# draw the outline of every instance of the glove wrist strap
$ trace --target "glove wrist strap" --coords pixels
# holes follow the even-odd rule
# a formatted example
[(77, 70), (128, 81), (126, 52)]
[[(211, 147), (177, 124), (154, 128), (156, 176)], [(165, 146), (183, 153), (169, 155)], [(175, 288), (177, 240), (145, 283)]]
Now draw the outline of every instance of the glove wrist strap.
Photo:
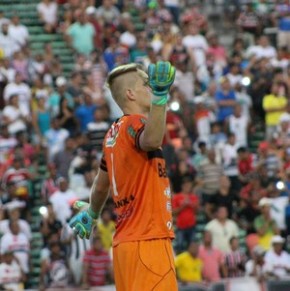
[(168, 100), (167, 94), (163, 94), (165, 95), (153, 95), (152, 104), (155, 105), (165, 105), (167, 102), (167, 98)]
[(87, 210), (89, 215), (94, 219), (98, 219), (99, 217), (99, 213), (98, 212), (94, 212), (91, 208), (90, 206), (88, 209), (89, 210)]

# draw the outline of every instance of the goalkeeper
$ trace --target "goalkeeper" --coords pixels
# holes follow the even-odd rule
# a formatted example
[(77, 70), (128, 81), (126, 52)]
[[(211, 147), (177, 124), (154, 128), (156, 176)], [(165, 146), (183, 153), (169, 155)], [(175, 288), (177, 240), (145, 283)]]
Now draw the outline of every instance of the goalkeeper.
[(90, 204), (79, 201), (75, 205), (81, 211), (69, 222), (75, 233), (82, 237), (89, 237), (93, 226), (98, 218), (108, 196), (109, 188), (114, 200), (117, 217), (116, 231), (113, 241), (113, 256), (115, 283), (118, 291), (132, 291), (167, 290), (174, 291), (178, 289), (176, 279), (171, 241), (174, 237), (171, 209), (171, 196), (169, 182), (166, 171), (165, 161), (162, 154), (161, 146), (165, 131), (166, 109), (168, 98), (168, 92), (174, 80), (175, 74), (175, 68), (168, 62), (157, 62), (157, 64), (151, 64), (148, 69), (148, 75), (135, 64), (122, 65), (110, 72), (107, 81), (113, 97), (124, 113), (122, 117), (113, 123), (104, 140), (103, 147), (103, 155), (99, 172), (94, 181), (91, 192)]

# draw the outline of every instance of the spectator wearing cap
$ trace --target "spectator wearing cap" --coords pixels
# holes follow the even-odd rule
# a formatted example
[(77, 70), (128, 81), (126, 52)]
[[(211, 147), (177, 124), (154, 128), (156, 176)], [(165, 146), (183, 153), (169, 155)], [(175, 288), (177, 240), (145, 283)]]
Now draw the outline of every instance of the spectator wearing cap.
[(271, 241), (272, 237), (276, 234), (279, 234), (279, 230), (275, 221), (272, 217), (271, 214), (271, 200), (267, 197), (263, 198), (259, 201), (259, 205), (261, 213), (262, 214), (255, 218), (254, 222), (254, 226), (258, 236), (258, 244), (266, 250), (270, 250), (269, 249), (271, 245)]
[(48, 101), (48, 105), (51, 111), (52, 117), (54, 117), (58, 115), (60, 111), (60, 104), (61, 98), (65, 98), (68, 102), (68, 106), (72, 109), (74, 108), (74, 100), (72, 96), (67, 92), (67, 80), (64, 76), (59, 76), (56, 80), (55, 84), (56, 86), (56, 91), (51, 94)]
[(266, 137), (268, 141), (272, 138), (274, 133), (277, 129), (281, 115), (286, 111), (287, 100), (283, 93), (281, 89), (282, 88), (281, 84), (277, 83), (273, 83), (271, 87), (271, 91), (270, 94), (264, 96), (263, 101), (263, 109), (264, 109), (266, 113), (265, 117), (266, 129)]
[(246, 260), (247, 260), (246, 256), (243, 252), (239, 247), (239, 239), (236, 237), (231, 237), (229, 241), (231, 250), (225, 255), (225, 264), (227, 268), (228, 272), (228, 277), (231, 278), (240, 277), (244, 276), (245, 266)]
[(243, 87), (242, 81), (238, 83), (237, 83), (234, 88), (235, 90), (235, 94), (237, 103), (241, 106), (242, 110), (242, 116), (246, 116), (244, 117), (247, 118), (248, 121), (251, 121), (252, 115), (252, 109), (253, 103), (251, 98), (247, 91), (247, 90), (244, 85)]
[(248, 276), (255, 277), (260, 281), (266, 278), (265, 263), (264, 257), (266, 252), (262, 247), (257, 245), (253, 249), (251, 253), (251, 259), (246, 262), (245, 267), (245, 275)]
[(65, 145), (65, 141), (69, 135), (69, 133), (67, 130), (60, 127), (60, 123), (58, 119), (54, 117), (51, 121), (51, 126), (49, 130), (45, 132), (45, 143), (47, 144), (49, 161), (53, 161), (52, 160), (55, 154), (63, 149)]
[(53, 210), (56, 216), (57, 220), (59, 220), (63, 226), (70, 217), (71, 217), (72, 213), (72, 211), (70, 207), (70, 200), (76, 199), (76, 195), (73, 190), (69, 189), (68, 186), (68, 182), (66, 178), (62, 177), (59, 177), (57, 181), (58, 186), (59, 190), (53, 193), (49, 200), (53, 207)]
[(190, 243), (193, 239), (195, 234), (196, 218), (197, 213), (199, 206), (199, 200), (197, 196), (193, 191), (193, 181), (191, 177), (187, 176), (182, 179), (181, 192), (174, 195), (172, 199), (172, 206), (173, 214), (176, 218), (177, 233), (176, 242), (176, 251), (179, 253), (188, 247)]
[(0, 288), (3, 290), (15, 290), (19, 291), (24, 290), (24, 277), (21, 269), (18, 262), (17, 261), (13, 255), (13, 251), (9, 249), (2, 249), (1, 253), (0, 274)]
[(13, 220), (9, 222), (9, 226), (10, 232), (5, 233), (1, 238), (0, 242), (1, 244), (1, 250), (7, 250), (7, 249), (13, 252), (14, 256), (18, 259), (21, 269), (25, 274), (29, 274), (29, 259), (30, 245), (29, 240), (26, 236), (25, 234), (20, 231), (19, 223), (17, 220)]
[(195, 241), (191, 241), (189, 245), (185, 251), (176, 256), (175, 261), (175, 265), (178, 281), (183, 285), (190, 286), (190, 284), (197, 283), (201, 283), (203, 278), (202, 279), (202, 274), (203, 270), (205, 267), (202, 261), (198, 256), (199, 250), (199, 244)]
[(58, 7), (57, 3), (53, 0), (42, 0), (37, 6), (37, 11), (40, 19), (44, 24), (44, 28), (47, 33), (51, 33), (56, 29), (58, 21)]
[(202, 262), (204, 267), (202, 271), (202, 275), (204, 280), (208, 282), (216, 282), (220, 281), (221, 277), (227, 277), (227, 268), (226, 270), (224, 255), (220, 250), (213, 246), (212, 241), (212, 235), (210, 231), (205, 230), (203, 234), (203, 242), (199, 247), (198, 257), (200, 258)]
[(15, 52), (19, 51), (20, 49), (20, 45), (19, 47), (18, 43), (8, 34), (9, 24), (5, 22), (1, 24), (0, 45), (1, 50), (3, 50), (4, 56), (6, 58), (11, 58)]
[(19, 98), (19, 107), (23, 112), (26, 115), (30, 115), (31, 110), (30, 112), (31, 92), (30, 87), (25, 83), (23, 81), (22, 75), (20, 72), (16, 72), (15, 79), (15, 81), (7, 85), (4, 90), (4, 99), (7, 104), (12, 95), (17, 95)]
[(232, 236), (238, 237), (239, 233), (239, 229), (237, 225), (233, 220), (229, 219), (228, 218), (228, 212), (226, 207), (222, 205), (219, 205), (216, 211), (216, 218), (209, 222), (204, 228), (212, 234), (213, 246), (220, 250), (221, 252), (225, 253), (230, 251), (230, 246), (229, 241)]
[(11, 19), (11, 22), (8, 29), (8, 35), (17, 42), (20, 47), (21, 47), (25, 46), (28, 42), (29, 38), (29, 34), (28, 30), (26, 26), (20, 23), (20, 20), (18, 15), (14, 15)]
[(285, 240), (285, 239), (279, 235), (276, 235), (272, 237), (271, 241), (272, 249), (269, 250), (265, 255), (265, 271), (266, 271), (268, 275), (273, 276), (278, 279), (288, 278), (290, 271), (290, 258), (289, 254), (285, 251), (284, 252), (283, 247)]
[(235, 93), (232, 88), (229, 81), (227, 77), (222, 77), (220, 81), (220, 88), (216, 93), (215, 97), (217, 104), (218, 108), (217, 121), (218, 121), (222, 123), (234, 112), (234, 107), (236, 104), (236, 98)]
[(86, 56), (90, 56), (88, 55), (93, 51), (94, 47), (94, 40), (96, 32), (94, 26), (89, 22), (88, 21), (86, 16), (84, 12), (79, 11), (78, 15), (77, 16), (77, 21), (70, 26), (66, 32), (66, 39), (68, 43), (78, 54), (82, 54)]
[(82, 270), (83, 278), (83, 287), (86, 288), (106, 285), (107, 281), (106, 276), (111, 281), (113, 280), (113, 276), (112, 263), (108, 253), (104, 251), (100, 235), (96, 234), (93, 238), (92, 243), (92, 248), (86, 251), (83, 260), (83, 272)]

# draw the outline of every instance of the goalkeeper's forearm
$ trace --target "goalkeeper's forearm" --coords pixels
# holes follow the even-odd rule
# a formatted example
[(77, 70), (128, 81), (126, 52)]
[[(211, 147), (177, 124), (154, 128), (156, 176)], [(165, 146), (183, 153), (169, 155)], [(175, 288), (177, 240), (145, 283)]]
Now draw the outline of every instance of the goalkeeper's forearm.
[(90, 209), (95, 215), (96, 216), (100, 215), (101, 212), (103, 207), (106, 202), (109, 195), (109, 181), (107, 173), (103, 171), (100, 169), (97, 175), (94, 180), (91, 190), (90, 199)]
[(142, 150), (147, 151), (154, 150), (158, 148), (162, 145), (162, 142), (164, 137), (166, 125), (166, 104), (162, 105), (156, 105), (152, 104), (148, 119), (146, 124), (144, 130), (143, 134), (140, 137), (139, 143)]

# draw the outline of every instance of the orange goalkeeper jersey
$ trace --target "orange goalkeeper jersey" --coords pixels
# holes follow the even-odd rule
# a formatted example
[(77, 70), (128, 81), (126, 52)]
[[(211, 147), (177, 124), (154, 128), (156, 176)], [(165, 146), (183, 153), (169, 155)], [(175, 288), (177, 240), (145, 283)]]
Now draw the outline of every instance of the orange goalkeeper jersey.
[(116, 233), (115, 234), (113, 244), (117, 245), (122, 242), (142, 240), (158, 238), (174, 238), (172, 221), (171, 196), (169, 181), (166, 171), (165, 164), (161, 149), (147, 152), (141, 150), (139, 144), (139, 138), (145, 126), (146, 120), (143, 115), (125, 115), (113, 123), (104, 140), (103, 150), (104, 154), (101, 164), (101, 168), (108, 172), (110, 181), (111, 190), (115, 206), (115, 211), (117, 215)]

